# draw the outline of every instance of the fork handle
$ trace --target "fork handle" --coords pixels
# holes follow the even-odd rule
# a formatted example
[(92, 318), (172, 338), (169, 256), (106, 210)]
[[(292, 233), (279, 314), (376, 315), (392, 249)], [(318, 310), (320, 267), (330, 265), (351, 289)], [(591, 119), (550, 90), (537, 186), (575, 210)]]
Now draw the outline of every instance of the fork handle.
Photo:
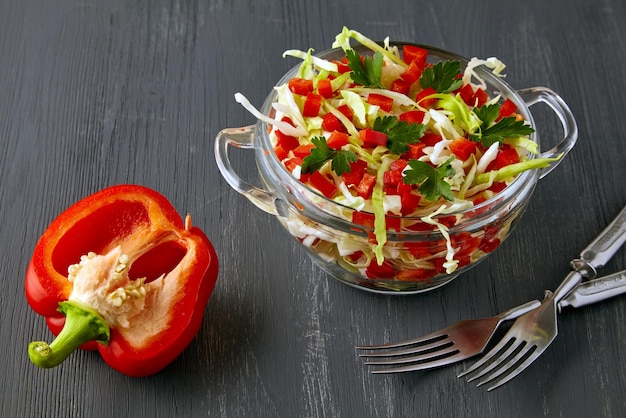
[(559, 310), (569, 306), (577, 308), (599, 302), (621, 294), (626, 293), (626, 269), (622, 271), (582, 283), (578, 286), (568, 295), (558, 303)]
[(553, 293), (548, 293), (546, 298), (552, 299), (556, 305), (557, 304), (578, 286), (581, 284), (583, 277), (582, 273), (578, 271), (574, 270), (569, 273), (563, 281)]
[(580, 259), (573, 260), (571, 264), (574, 269), (578, 271), (585, 277), (591, 279), (596, 278), (596, 269), (604, 266), (623, 244), (626, 240), (626, 205), (621, 211), (607, 227), (580, 253)]

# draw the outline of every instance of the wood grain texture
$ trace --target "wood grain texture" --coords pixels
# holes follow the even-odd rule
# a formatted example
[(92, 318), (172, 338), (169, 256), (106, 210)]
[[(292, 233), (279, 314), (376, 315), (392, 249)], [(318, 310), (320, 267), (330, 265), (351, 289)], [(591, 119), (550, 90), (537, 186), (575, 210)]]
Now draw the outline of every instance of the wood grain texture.
[[(358, 7), (343, 1), (233, 0), (141, 0), (131, 1), (24, 0), (0, 2), (0, 240), (4, 261), (0, 267), (0, 409), (14, 416), (58, 417), (115, 416), (184, 417), (489, 417), (586, 416), (621, 417), (626, 416), (626, 296), (561, 315), (558, 339), (535, 364), (507, 385), (489, 394), (455, 377), (469, 362), (431, 371), (389, 376), (371, 376), (357, 357), (353, 346), (407, 338), (435, 330), (462, 319), (492, 315), (553, 290), (568, 270), (568, 264), (626, 203), (626, 129), (624, 119), (626, 80), (626, 4), (619, 0), (444, 1), (361, 0)], [(561, 94), (579, 121), (579, 142), (566, 160), (537, 186), (532, 202), (510, 238), (487, 260), (442, 289), (412, 297), (379, 296), (359, 291), (335, 282), (312, 263), (274, 219), (237, 194), (223, 180), (214, 162), (213, 141), (219, 130), (255, 122), (232, 98), (238, 90), (259, 106), (273, 85), (297, 61), (280, 57), (287, 48), (326, 50), (344, 24), (375, 38), (414, 41), (452, 50), (466, 56), (497, 56), (507, 64), (507, 81), (516, 88), (547, 86)], [(160, 374), (139, 380), (126, 377), (108, 368), (95, 353), (77, 352), (60, 368), (39, 371), (27, 359), (26, 346), (33, 339), (50, 337), (43, 320), (30, 310), (23, 296), (23, 277), (35, 242), (52, 219), (74, 201), (105, 186), (126, 182), (142, 184), (164, 193), (181, 213), (190, 212), (214, 243), (220, 257), (220, 277), (198, 336), (185, 352)], [(556, 119), (541, 107), (534, 111), (546, 144), (554, 144), (561, 133)], [(233, 161), (244, 179), (257, 180), (252, 152), (233, 152)], [(626, 269), (623, 249), (601, 272)]]

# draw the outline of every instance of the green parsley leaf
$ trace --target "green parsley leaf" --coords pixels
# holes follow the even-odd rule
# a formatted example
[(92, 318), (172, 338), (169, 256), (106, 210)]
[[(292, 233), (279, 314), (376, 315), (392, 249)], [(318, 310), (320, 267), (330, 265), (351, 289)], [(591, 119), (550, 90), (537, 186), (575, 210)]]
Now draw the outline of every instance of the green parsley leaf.
[(438, 93), (449, 93), (461, 87), (462, 85), (462, 80), (458, 77), (460, 73), (460, 61), (446, 61), (444, 62), (439, 62), (431, 67), (427, 67), (423, 70), (421, 78), (419, 80), (421, 86), (425, 89), (432, 86)]
[(481, 107), (473, 109), (475, 114), (481, 121), (481, 128), (485, 128), (493, 124), (497, 118), (499, 114), (500, 110), (500, 105), (495, 103), (490, 105), (484, 105)]
[(364, 56), (362, 61), (360, 54), (351, 49), (346, 51), (346, 56), (349, 66), (352, 71), (351, 77), (354, 82), (365, 87), (383, 88), (380, 82), (383, 64), (383, 55), (379, 52), (374, 53), (373, 57), (368, 56)]
[(442, 197), (447, 200), (453, 201), (454, 197), (449, 184), (443, 179), (446, 177), (451, 177), (456, 173), (450, 164), (455, 157), (452, 157), (436, 168), (422, 161), (412, 159), (408, 163), (411, 169), (404, 172), (404, 183), (409, 184), (420, 184), (418, 191), (429, 201), (435, 201)]
[(377, 117), (373, 125), (372, 129), (386, 134), (388, 142), (386, 147), (393, 153), (399, 155), (403, 154), (409, 150), (409, 144), (417, 143), (424, 134), (426, 126), (422, 124), (413, 123), (409, 123), (405, 121), (400, 121), (396, 116), (384, 116), (382, 117)]
[(311, 139), (311, 141), (315, 147), (311, 151), (310, 155), (304, 158), (301, 168), (303, 173), (311, 173), (320, 169), (327, 161), (332, 160), (331, 165), (332, 170), (338, 175), (350, 172), (350, 162), (356, 162), (358, 158), (354, 152), (345, 150), (335, 150), (329, 147), (324, 137), (315, 137)]
[(477, 132), (469, 135), (470, 139), (476, 142), (480, 141), (484, 147), (488, 147), (497, 142), (500, 143), (506, 138), (513, 139), (528, 135), (534, 132), (534, 129), (528, 125), (522, 120), (517, 121), (515, 117), (506, 117), (495, 123), (500, 111), (500, 105), (496, 104), (486, 105), (474, 110), (474, 112), (482, 122)]

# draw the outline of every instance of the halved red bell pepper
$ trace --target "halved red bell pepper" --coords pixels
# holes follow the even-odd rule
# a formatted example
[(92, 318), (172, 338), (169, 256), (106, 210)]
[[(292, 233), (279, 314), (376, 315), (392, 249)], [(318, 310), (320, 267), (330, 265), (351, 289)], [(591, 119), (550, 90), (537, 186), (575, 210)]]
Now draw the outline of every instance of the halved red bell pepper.
[(44, 342), (32, 342), (28, 349), (30, 359), (40, 367), (49, 368), (59, 364), (77, 348), (97, 349), (106, 363), (118, 371), (131, 376), (145, 376), (158, 372), (174, 360), (190, 343), (200, 328), (204, 311), (217, 279), (218, 259), (212, 244), (200, 229), (192, 226), (190, 215), (183, 221), (169, 201), (156, 191), (137, 185), (119, 185), (104, 189), (75, 203), (53, 221), (38, 241), (26, 273), (25, 290), (27, 300), (34, 311), (43, 316), (56, 338), (50, 345)]

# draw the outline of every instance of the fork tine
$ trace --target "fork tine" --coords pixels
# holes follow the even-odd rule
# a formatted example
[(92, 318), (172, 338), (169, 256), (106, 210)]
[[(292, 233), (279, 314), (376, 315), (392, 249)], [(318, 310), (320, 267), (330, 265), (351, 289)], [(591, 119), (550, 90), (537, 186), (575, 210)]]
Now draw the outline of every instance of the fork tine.
[(426, 344), (394, 351), (380, 351), (364, 353), (359, 353), (359, 357), (388, 357), (408, 355), (412, 354), (416, 354), (428, 351), (432, 351), (436, 349), (444, 349), (449, 346), (453, 344), (449, 337), (446, 338), (432, 342), (433, 343)]
[(398, 357), (387, 360), (380, 360), (368, 361), (364, 363), (367, 365), (382, 365), (380, 366), (389, 365), (393, 365), (410, 363), (421, 362), (425, 362), (446, 357), (446, 358), (459, 352), (459, 350), (453, 346), (449, 346), (437, 351), (430, 351), (425, 353), (421, 353), (415, 356), (405, 357)]
[(464, 354), (460, 352), (452, 356), (445, 357), (432, 361), (414, 364), (393, 368), (389, 368), (374, 370), (370, 370), (370, 373), (375, 374), (385, 374), (415, 371), (423, 370), (428, 369), (432, 369), (440, 366), (444, 366), (454, 362), (460, 361), (465, 359), (466, 357)]
[(488, 374), (493, 376), (492, 370), (499, 368), (504, 361), (516, 352), (522, 347), (523, 349), (523, 342), (513, 342), (505, 351), (498, 355), (487, 359), (492, 362), (483, 369), (476, 372), (473, 376), (469, 377), (467, 381), (470, 382), (480, 378)]
[[(505, 334), (505, 337), (495, 346), (479, 360), (475, 362), (472, 366), (460, 373), (457, 377), (462, 377), (471, 373), (472, 373), (493, 359), (495, 359), (497, 354), (510, 344), (512, 348), (514, 345), (515, 337), (512, 336), (508, 338)], [(476, 375), (472, 380), (478, 377), (480, 377)]]
[(451, 327), (447, 327), (447, 328), (416, 338), (395, 342), (382, 344), (378, 345), (362, 346), (356, 346), (356, 349), (363, 350), (377, 350), (395, 348), (411, 345), (414, 345), (426, 343), (435, 342), (447, 337), (448, 337), (448, 332)]
[(508, 373), (499, 375), (497, 378), (487, 390), (490, 391), (502, 385), (515, 377), (528, 367), (532, 363), (543, 353), (549, 344), (539, 347), (537, 346), (535, 350), (529, 355), (525, 358), (523, 362), (513, 369), (508, 371)]
[[(499, 376), (495, 380), (491, 378), (492, 384), (487, 389), (488, 392), (506, 383), (511, 380), (524, 370), (528, 365), (534, 361), (533, 355), (532, 354), (517, 368)], [(477, 383), (477, 387), (483, 384), (488, 382)]]
[[(516, 352), (512, 353), (510, 356), (504, 357), (500, 363), (496, 364), (489, 373), (483, 373), (481, 379), (477, 381), (476, 387), (481, 386), (495, 379), (499, 379), (502, 380), (501, 384), (515, 377), (521, 370), (514, 374), (515, 369), (511, 370), (511, 368), (523, 360), (526, 360), (532, 356), (537, 347), (538, 346), (526, 343), (524, 344), (520, 344), (521, 348)], [(477, 376), (467, 382), (476, 379), (481, 376)]]

